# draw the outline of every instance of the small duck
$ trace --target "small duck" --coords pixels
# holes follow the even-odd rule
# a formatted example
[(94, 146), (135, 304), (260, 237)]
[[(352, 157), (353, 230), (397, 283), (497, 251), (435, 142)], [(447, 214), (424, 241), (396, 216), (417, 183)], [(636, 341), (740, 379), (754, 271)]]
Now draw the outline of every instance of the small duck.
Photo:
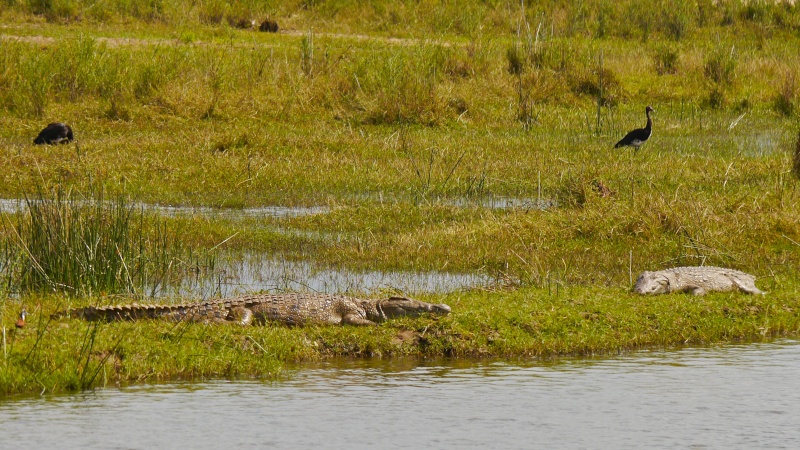
[(19, 317), (15, 323), (16, 328), (20, 329), (25, 327), (26, 323), (25, 321), (27, 316), (27, 311), (23, 308), (20, 313)]

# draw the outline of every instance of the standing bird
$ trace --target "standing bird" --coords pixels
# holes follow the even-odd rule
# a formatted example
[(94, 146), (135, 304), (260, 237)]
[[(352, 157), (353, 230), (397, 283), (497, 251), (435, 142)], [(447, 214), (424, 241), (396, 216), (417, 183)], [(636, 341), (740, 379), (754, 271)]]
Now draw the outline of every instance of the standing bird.
[(19, 318), (15, 323), (16, 328), (24, 328), (26, 324), (25, 319), (26, 321), (27, 311), (23, 308), (19, 314)]
[(64, 123), (50, 123), (47, 127), (43, 129), (35, 139), (33, 143), (37, 145), (46, 144), (56, 144), (60, 143), (64, 144), (68, 143), (74, 139), (73, 132), (70, 126)]
[(635, 147), (636, 150), (648, 140), (652, 132), (652, 120), (649, 114), (655, 110), (651, 106), (647, 106), (646, 109), (647, 125), (643, 128), (636, 129), (630, 132), (618, 142), (616, 144), (614, 148), (617, 148), (625, 146), (630, 146)]

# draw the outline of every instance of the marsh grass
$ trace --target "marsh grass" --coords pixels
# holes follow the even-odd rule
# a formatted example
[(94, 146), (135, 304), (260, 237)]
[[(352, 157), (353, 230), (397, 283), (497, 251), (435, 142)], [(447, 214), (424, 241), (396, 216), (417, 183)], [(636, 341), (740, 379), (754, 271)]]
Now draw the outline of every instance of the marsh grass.
[(412, 185), (413, 200), (416, 204), (432, 201), (442, 197), (457, 198), (481, 196), (487, 192), (485, 164), (483, 171), (475, 171), (473, 166), (466, 170), (462, 167), (470, 163), (471, 157), (467, 157), (468, 149), (454, 149), (431, 147), (423, 149), (415, 148), (423, 144), (409, 141), (404, 127), (398, 133), (398, 152), (407, 158), (408, 170), (415, 181)]
[[(165, 0), (144, 3), (127, 1), (100, 3), (78, 0), (39, 1), (25, 0), (9, 3), (4, 14), (17, 18), (41, 17), (49, 22), (59, 24), (82, 22), (115, 24), (133, 22), (194, 27), (205, 25), (236, 27), (239, 22), (275, 16), (291, 25), (300, 24), (314, 26), (318, 29), (333, 27), (337, 32), (356, 29), (371, 32), (397, 32), (407, 34), (448, 34), (470, 37), (482, 31), (506, 31), (509, 16), (519, 14), (506, 4), (484, 3), (476, 5), (469, 1), (433, 2), (422, 5), (382, 0), (361, 4), (341, 0), (272, 2), (221, 2), (217, 0)], [(598, 2), (586, 5), (560, 0), (552, 2), (525, 1), (526, 12), (532, 16), (548, 15), (556, 26), (564, 28), (569, 35), (581, 34), (602, 37), (621, 36), (625, 37), (658, 36), (678, 40), (694, 35), (699, 27), (714, 25), (728, 26), (797, 27), (797, 10), (786, 2), (725, 2), (721, 4), (705, 1), (690, 3), (666, 1), (653, 2), (646, 14), (640, 14), (635, 2)]]
[(87, 196), (65, 191), (57, 186), (50, 195), (39, 188), (36, 197), (25, 199), (25, 210), (17, 215), (16, 221), (4, 214), (4, 230), (9, 239), (4, 266), (11, 292), (61, 292), (70, 296), (92, 295), (97, 293), (118, 294), (142, 294), (156, 292), (170, 279), (182, 247), (168, 242), (166, 226), (157, 224), (151, 228), (142, 211), (128, 204), (122, 195), (108, 202), (101, 191), (90, 191)]

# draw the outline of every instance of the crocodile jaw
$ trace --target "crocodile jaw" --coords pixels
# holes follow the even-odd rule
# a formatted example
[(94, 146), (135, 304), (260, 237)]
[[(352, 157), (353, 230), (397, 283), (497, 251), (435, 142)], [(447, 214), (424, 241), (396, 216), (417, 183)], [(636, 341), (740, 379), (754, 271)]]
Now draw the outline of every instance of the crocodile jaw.
[(416, 317), (425, 314), (442, 315), (446, 315), (450, 313), (451, 309), (447, 304), (433, 304), (402, 297), (392, 297), (387, 299), (378, 300), (375, 305), (381, 320), (391, 319), (398, 317)]

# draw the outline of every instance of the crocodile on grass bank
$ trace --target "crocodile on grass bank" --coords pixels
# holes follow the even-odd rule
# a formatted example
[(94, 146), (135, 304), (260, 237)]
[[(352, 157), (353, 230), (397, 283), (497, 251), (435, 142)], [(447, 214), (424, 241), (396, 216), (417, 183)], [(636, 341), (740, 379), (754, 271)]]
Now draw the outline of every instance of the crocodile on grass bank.
[(113, 321), (118, 320), (134, 320), (152, 318), (165, 318), (169, 320), (214, 323), (233, 323), (244, 325), (274, 321), (290, 325), (325, 324), (375, 325), (388, 319), (400, 317), (415, 317), (423, 314), (446, 315), (452, 310), (446, 304), (433, 304), (402, 297), (393, 297), (382, 299), (364, 299), (340, 295), (292, 293), (288, 294), (263, 294), (175, 305), (143, 305), (137, 304), (96, 307), (92, 306), (55, 313), (52, 317), (74, 316), (89, 320)]
[(661, 294), (675, 292), (689, 292), (695, 295), (703, 295), (707, 292), (714, 291), (724, 292), (737, 290), (750, 294), (765, 294), (755, 286), (755, 276), (738, 270), (709, 266), (697, 266), (693, 267), (679, 267), (657, 271), (645, 271), (638, 277), (633, 290), (640, 294)]

